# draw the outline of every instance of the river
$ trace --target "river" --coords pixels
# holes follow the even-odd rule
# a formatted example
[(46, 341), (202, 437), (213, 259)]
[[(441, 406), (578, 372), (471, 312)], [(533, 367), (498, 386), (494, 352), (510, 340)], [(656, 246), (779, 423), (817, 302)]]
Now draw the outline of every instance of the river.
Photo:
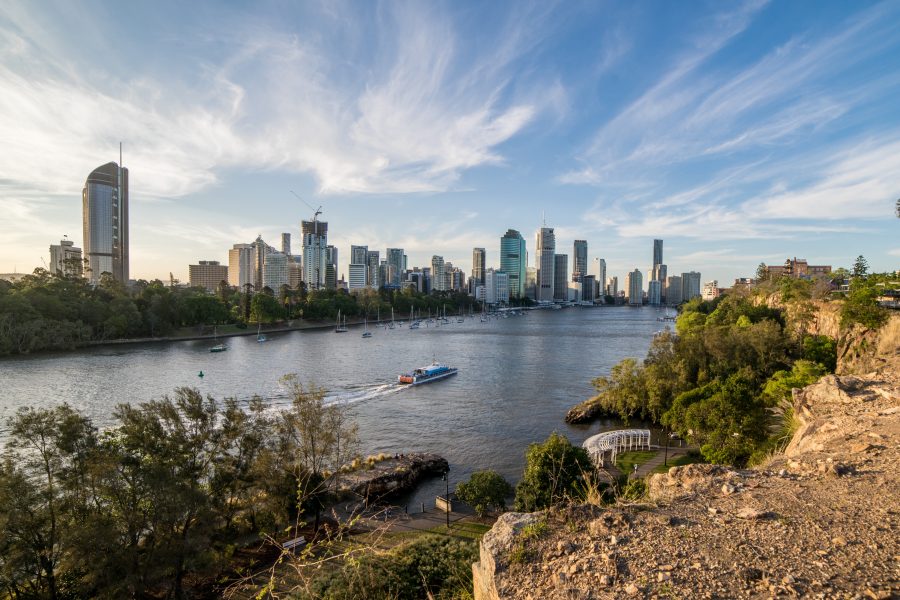
[[(514, 483), (520, 478), (527, 444), (544, 439), (555, 429), (577, 444), (600, 430), (620, 426), (612, 421), (586, 426), (569, 426), (563, 420), (568, 407), (592, 395), (591, 378), (607, 374), (613, 365), (625, 357), (644, 358), (655, 331), (662, 325), (655, 320), (662, 314), (653, 308), (602, 307), (528, 311), (525, 316), (492, 319), (484, 323), (477, 317), (438, 326), (374, 328), (372, 338), (361, 338), (362, 326), (339, 335), (329, 330), (283, 332), (270, 335), (267, 343), (257, 343), (255, 336), (227, 338), (228, 352), (209, 353), (210, 340), (97, 347), (71, 352), (0, 359), (0, 445), (5, 434), (7, 418), (22, 406), (51, 406), (65, 402), (92, 418), (97, 426), (111, 425), (113, 407), (122, 402), (136, 403), (165, 395), (178, 386), (192, 386), (216, 398), (263, 396), (275, 406), (289, 402), (278, 380), (286, 373), (297, 373), (302, 381), (325, 387), (330, 401), (347, 403), (359, 424), (363, 453), (428, 451), (449, 459), (451, 487), (478, 469), (494, 468)], [(459, 368), (458, 376), (413, 388), (397, 386), (397, 374), (431, 363), (432, 358)], [(425, 483), (404, 502), (432, 505), (434, 495), (443, 492), (444, 483), (438, 478)]]

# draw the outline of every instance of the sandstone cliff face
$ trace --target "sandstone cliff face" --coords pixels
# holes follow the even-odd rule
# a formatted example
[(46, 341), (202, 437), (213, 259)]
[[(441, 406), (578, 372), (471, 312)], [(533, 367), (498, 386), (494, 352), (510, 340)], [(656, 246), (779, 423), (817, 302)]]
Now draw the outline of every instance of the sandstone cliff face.
[[(875, 367), (866, 374), (829, 376), (795, 394), (796, 413), (801, 424), (786, 450), (762, 468), (741, 470), (711, 465), (687, 465), (650, 477), (648, 500), (640, 504), (624, 504), (611, 508), (585, 507), (527, 515), (507, 513), (481, 542), (481, 561), (474, 566), (476, 599), (527, 598), (763, 598), (784, 595), (818, 598), (888, 598), (900, 596), (900, 338), (900, 318), (896, 318), (876, 336), (860, 331), (855, 343), (868, 342), (869, 349), (850, 351), (842, 366), (846, 370)], [(539, 521), (546, 522), (546, 534), (538, 538), (522, 539), (523, 526)]]

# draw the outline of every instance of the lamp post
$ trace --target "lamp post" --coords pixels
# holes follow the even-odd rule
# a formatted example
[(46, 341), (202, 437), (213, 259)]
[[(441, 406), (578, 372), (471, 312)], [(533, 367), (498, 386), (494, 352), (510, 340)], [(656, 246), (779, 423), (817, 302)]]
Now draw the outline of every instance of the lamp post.
[(669, 443), (670, 435), (669, 433), (666, 433), (666, 440), (664, 458), (664, 466), (667, 466), (667, 456)]
[(449, 464), (442, 477), (445, 482), (446, 486), (445, 504), (446, 514), (446, 523), (448, 530), (450, 527), (450, 509), (449, 486)]

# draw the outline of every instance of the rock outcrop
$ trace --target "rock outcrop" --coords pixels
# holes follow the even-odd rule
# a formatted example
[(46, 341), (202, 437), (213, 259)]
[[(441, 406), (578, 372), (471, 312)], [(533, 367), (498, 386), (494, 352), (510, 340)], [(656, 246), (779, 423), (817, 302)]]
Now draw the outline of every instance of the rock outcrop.
[[(474, 566), (476, 600), (497, 600), (509, 598), (767, 598), (781, 595), (816, 598), (892, 598), (900, 596), (900, 353), (897, 318), (871, 340), (865, 354), (874, 370), (866, 374), (829, 376), (795, 393), (795, 412), (800, 424), (786, 450), (759, 468), (742, 470), (713, 465), (686, 465), (649, 477), (647, 501), (605, 508), (589, 507), (525, 515), (507, 514), (481, 542), (481, 561)], [(523, 540), (521, 524), (544, 520), (543, 536)]]
[(340, 477), (337, 485), (340, 491), (350, 492), (357, 497), (375, 501), (393, 495), (410, 491), (424, 478), (443, 474), (448, 468), (447, 460), (435, 454), (417, 453), (400, 455), (375, 464), (370, 470), (355, 471)]

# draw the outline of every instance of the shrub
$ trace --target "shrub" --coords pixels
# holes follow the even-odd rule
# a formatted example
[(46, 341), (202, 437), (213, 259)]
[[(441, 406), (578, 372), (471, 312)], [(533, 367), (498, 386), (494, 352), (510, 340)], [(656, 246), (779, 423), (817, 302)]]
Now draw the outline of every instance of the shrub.
[(539, 510), (582, 495), (583, 481), (584, 475), (593, 471), (593, 466), (585, 448), (573, 446), (566, 437), (554, 432), (542, 443), (532, 443), (526, 452), (526, 465), (522, 479), (516, 487), (515, 510), (529, 512)]

